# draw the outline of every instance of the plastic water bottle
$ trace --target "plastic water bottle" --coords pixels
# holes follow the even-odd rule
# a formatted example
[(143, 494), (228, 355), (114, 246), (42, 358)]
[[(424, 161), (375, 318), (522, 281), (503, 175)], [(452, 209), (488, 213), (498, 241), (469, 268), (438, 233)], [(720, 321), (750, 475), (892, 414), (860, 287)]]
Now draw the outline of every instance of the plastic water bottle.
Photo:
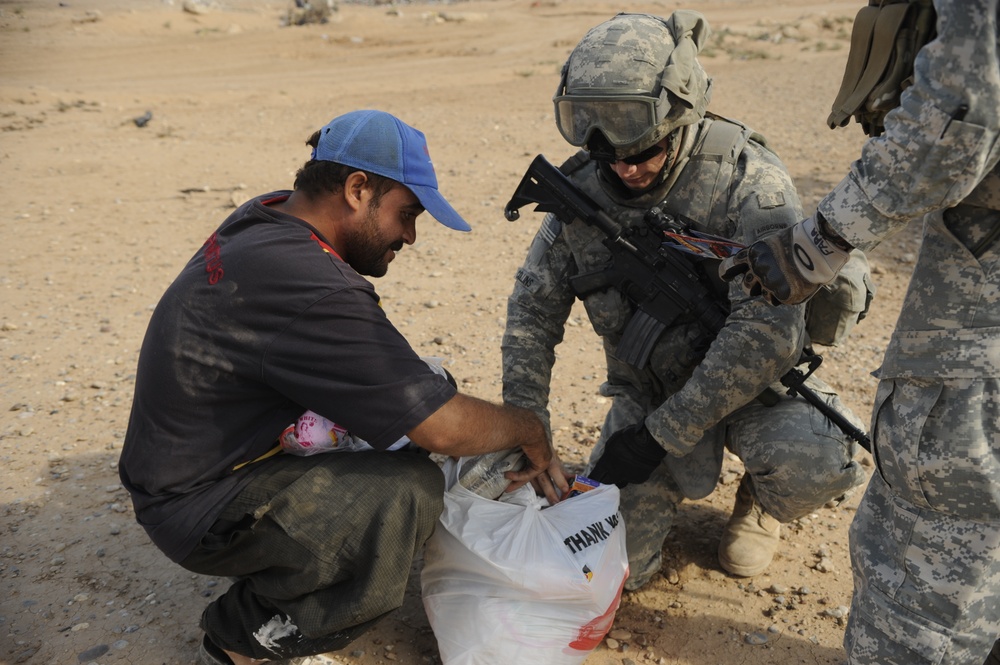
[(460, 470), (458, 482), (471, 491), (486, 498), (497, 499), (511, 482), (503, 475), (508, 471), (519, 471), (526, 465), (526, 459), (522, 451), (518, 448), (493, 452), (463, 460)]

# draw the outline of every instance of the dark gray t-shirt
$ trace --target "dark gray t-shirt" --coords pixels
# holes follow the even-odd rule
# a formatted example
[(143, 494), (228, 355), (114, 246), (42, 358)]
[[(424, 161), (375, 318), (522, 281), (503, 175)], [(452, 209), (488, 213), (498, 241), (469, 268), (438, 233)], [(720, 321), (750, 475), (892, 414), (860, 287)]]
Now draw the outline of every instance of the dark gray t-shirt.
[(164, 294), (152, 315), (139, 357), (134, 400), (119, 466), (122, 482), (132, 495), (137, 518), (157, 546), (176, 562), (183, 559), (211, 526), (227, 503), (265, 461), (247, 464), (273, 449), (281, 432), (307, 409), (321, 414), (382, 451), (438, 409), (457, 392), (446, 379), (430, 370), (386, 317), (373, 286), (339, 258), (309, 224), (261, 204), (286, 197), (289, 192), (278, 192), (253, 199), (233, 213), (203, 245)]

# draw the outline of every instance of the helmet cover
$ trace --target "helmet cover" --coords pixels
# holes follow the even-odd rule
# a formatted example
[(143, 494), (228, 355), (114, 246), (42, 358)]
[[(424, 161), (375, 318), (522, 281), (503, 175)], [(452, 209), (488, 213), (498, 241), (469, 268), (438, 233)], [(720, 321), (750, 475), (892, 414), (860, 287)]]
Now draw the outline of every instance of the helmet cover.
[(648, 14), (621, 13), (588, 31), (571, 53), (564, 67), (560, 88), (555, 98), (557, 122), (565, 138), (574, 145), (589, 145), (599, 130), (603, 139), (596, 142), (613, 148), (615, 160), (633, 155), (655, 144), (679, 127), (695, 123), (704, 117), (710, 98), (711, 81), (695, 57), (710, 35), (708, 23), (699, 12), (679, 9), (666, 19)]

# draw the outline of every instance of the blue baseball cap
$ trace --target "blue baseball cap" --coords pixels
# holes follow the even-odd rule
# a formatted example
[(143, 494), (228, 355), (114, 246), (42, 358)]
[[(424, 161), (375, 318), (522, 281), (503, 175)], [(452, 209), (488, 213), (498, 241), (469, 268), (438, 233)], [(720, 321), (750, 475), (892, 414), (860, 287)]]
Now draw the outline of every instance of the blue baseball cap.
[(425, 135), (387, 112), (373, 110), (358, 110), (339, 116), (322, 128), (317, 147), (313, 150), (312, 159), (334, 162), (380, 175), (398, 182), (410, 189), (430, 215), (447, 227), (462, 231), (471, 231), (471, 227), (445, 199), (439, 191), (436, 175), (430, 158)]

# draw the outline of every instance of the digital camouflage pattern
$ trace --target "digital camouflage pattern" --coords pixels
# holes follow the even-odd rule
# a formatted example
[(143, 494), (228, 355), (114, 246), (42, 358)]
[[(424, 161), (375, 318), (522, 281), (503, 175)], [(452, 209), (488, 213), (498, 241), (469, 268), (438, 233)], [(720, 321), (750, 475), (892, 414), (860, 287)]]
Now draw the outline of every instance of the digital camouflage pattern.
[(919, 52), (914, 67), (914, 84), (904, 91), (900, 106), (886, 117), (885, 135), (866, 141), (861, 158), (852, 165), (849, 175), (820, 203), (819, 210), (839, 235), (856, 247), (867, 251), (911, 221), (931, 212), (951, 207), (970, 196), (976, 201), (998, 201), (996, 174), (989, 176), (1000, 158), (996, 142), (1000, 119), (1000, 76), (996, 58), (997, 0), (939, 1), (934, 3), (938, 16), (938, 37)]
[(639, 141), (616, 151), (616, 157), (623, 157), (640, 152), (658, 142), (676, 128), (698, 122), (705, 114), (710, 98), (711, 81), (695, 56), (708, 39), (711, 30), (703, 16), (695, 11), (679, 10), (666, 19), (650, 15), (624, 13), (591, 29), (581, 40), (570, 55), (565, 66), (566, 93), (572, 95), (645, 94), (656, 98), (665, 87), (677, 102), (656, 129)]
[(1000, 263), (1000, 61), (998, 0), (937, 1), (937, 37), (918, 53), (913, 84), (903, 93), (900, 106), (885, 117), (885, 135), (868, 141), (846, 177), (818, 207), (837, 233), (856, 246), (868, 250), (915, 218), (923, 217), (922, 245), (898, 322), (884, 359), (873, 415), (872, 436), (878, 468), (850, 529), (855, 591), (845, 642), (850, 663), (981, 665), (1000, 632)]
[[(710, 344), (690, 317), (676, 322), (660, 336), (647, 367), (639, 369), (620, 361), (614, 352), (633, 310), (622, 294), (614, 290), (593, 293), (583, 299), (591, 324), (604, 341), (608, 375), (600, 392), (614, 399), (591, 459), (596, 462), (610, 433), (642, 421), (670, 454), (648, 482), (622, 490), (622, 511), (626, 521), (631, 574), (627, 588), (637, 588), (659, 569), (659, 553), (680, 499), (706, 497), (716, 487), (725, 446), (741, 457), (752, 478), (755, 496), (769, 513), (781, 521), (790, 521), (846, 494), (863, 482), (866, 475), (852, 458), (857, 446), (804, 400), (780, 397), (776, 406), (766, 407), (755, 398), (770, 387), (784, 393), (777, 381), (797, 360), (805, 341), (804, 306), (773, 308), (759, 298), (748, 298), (738, 285), (715, 285), (727, 294), (733, 309), (724, 328)], [(653, 204), (694, 219), (698, 230), (746, 242), (791, 225), (801, 217), (801, 207), (789, 174), (778, 158), (741, 125), (711, 116), (681, 130), (679, 163), (657, 187), (636, 197), (625, 192), (610, 168), (589, 160), (583, 152), (564, 166), (570, 178), (616, 220), (627, 225), (644, 224), (641, 217)], [(555, 348), (560, 341), (575, 297), (569, 277), (605, 268), (610, 258), (601, 232), (582, 223), (567, 224), (549, 214), (534, 239), (508, 302), (507, 325), (502, 345), (505, 402), (532, 409), (548, 423), (547, 403)], [(860, 426), (859, 422), (820, 380), (809, 384)], [(729, 155), (728, 170), (720, 179), (720, 155)], [(734, 140), (717, 141), (720, 134)]]

